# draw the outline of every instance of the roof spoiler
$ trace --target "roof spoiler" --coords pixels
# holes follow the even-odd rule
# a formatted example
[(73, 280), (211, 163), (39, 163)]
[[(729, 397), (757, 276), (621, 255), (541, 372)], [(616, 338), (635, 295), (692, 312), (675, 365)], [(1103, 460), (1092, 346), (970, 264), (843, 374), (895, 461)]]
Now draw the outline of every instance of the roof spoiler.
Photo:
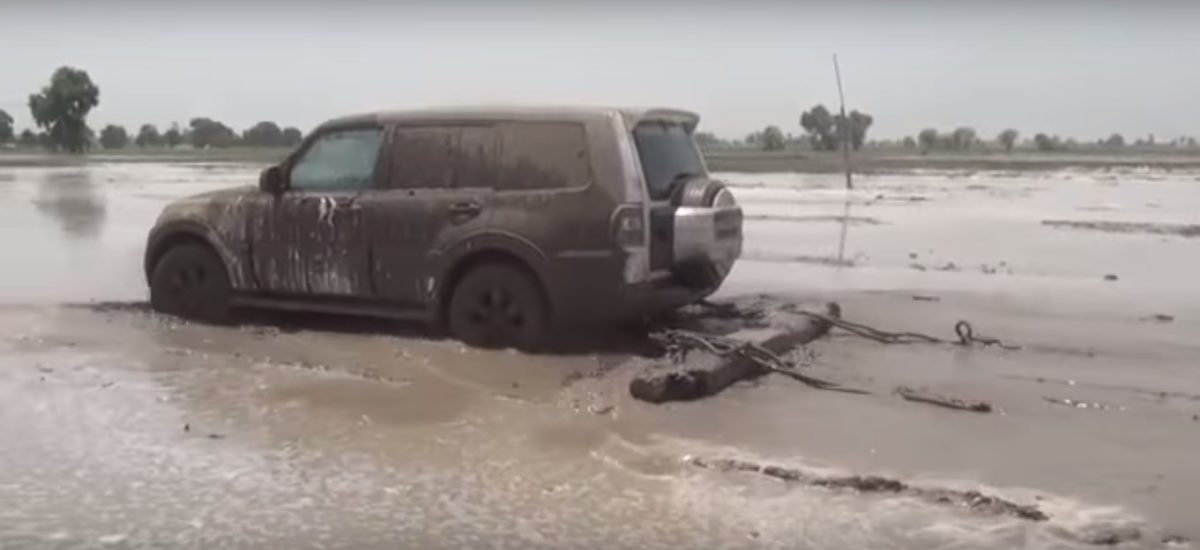
[(632, 128), (643, 122), (650, 121), (658, 121), (682, 124), (686, 128), (689, 133), (695, 129), (699, 122), (699, 115), (695, 113), (687, 111), (675, 109), (664, 109), (656, 108), (633, 113), (626, 112), (626, 122), (629, 127)]

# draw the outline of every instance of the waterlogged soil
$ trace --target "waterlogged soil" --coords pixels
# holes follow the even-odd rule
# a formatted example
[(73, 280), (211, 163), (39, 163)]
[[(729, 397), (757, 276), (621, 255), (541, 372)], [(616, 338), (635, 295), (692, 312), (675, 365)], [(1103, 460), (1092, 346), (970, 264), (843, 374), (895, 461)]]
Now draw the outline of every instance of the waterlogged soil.
[[(146, 231), (165, 202), (191, 193), (254, 182), (257, 165), (149, 163), (0, 168), (0, 241), (7, 253), (0, 294), (0, 494), (0, 547), (10, 548), (700, 548), (995, 548), (1194, 547), (1199, 538), (1200, 432), (1200, 305), (1192, 240), (1178, 233), (1071, 231), (1042, 224), (1042, 220), (1194, 226), (1198, 174), (1135, 169), (1038, 173), (918, 172), (858, 178), (848, 193), (837, 175), (724, 174), (748, 212), (746, 253), (718, 297), (752, 302), (841, 303), (844, 317), (885, 329), (919, 331), (953, 342), (956, 321), (969, 319), (977, 336), (999, 338), (1021, 349), (945, 344), (886, 345), (838, 331), (793, 356), (809, 374), (869, 393), (822, 392), (775, 374), (734, 386), (710, 399), (656, 406), (629, 397), (628, 380), (663, 359), (637, 356), (634, 347), (604, 343), (587, 352), (547, 356), (468, 349), (413, 326), (326, 317), (252, 316), (228, 328), (189, 323), (155, 314), (146, 307), (141, 255)], [(959, 411), (903, 399), (898, 386), (992, 406), (989, 413)], [(714, 463), (755, 465), (735, 472), (696, 466)]]

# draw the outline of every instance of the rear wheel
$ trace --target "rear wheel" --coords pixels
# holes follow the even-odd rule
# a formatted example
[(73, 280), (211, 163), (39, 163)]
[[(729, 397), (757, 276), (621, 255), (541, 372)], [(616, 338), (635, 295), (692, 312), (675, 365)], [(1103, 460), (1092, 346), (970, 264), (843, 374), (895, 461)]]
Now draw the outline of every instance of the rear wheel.
[(150, 281), (151, 306), (157, 311), (203, 321), (220, 323), (228, 321), (230, 286), (224, 264), (211, 248), (198, 244), (181, 244), (171, 248), (156, 262)]
[(451, 334), (469, 345), (481, 347), (514, 347), (524, 350), (535, 351), (544, 347), (548, 329), (548, 307), (542, 293), (534, 280), (522, 270), (514, 266), (500, 263), (489, 263), (474, 268), (465, 275), (454, 288), (447, 311), (447, 320)]

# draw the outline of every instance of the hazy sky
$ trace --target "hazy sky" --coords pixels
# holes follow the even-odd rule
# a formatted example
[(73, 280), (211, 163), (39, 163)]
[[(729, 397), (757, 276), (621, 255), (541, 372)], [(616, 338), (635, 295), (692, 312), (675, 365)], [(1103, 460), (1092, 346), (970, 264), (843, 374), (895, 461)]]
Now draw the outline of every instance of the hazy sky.
[(656, 2), (649, 1), (478, 3), (291, 2), (68, 2), (0, 0), (0, 107), (16, 117), (19, 129), (31, 124), (25, 100), (62, 64), (85, 68), (101, 88), (101, 104), (92, 114), (92, 125), (185, 122), (192, 117), (207, 115), (240, 130), (262, 119), (307, 129), (329, 117), (367, 110), (462, 104), (538, 103), (679, 106), (700, 112), (703, 129), (734, 138), (770, 123), (799, 134), (798, 113), (816, 103), (837, 104), (830, 56), (840, 54), (849, 106), (875, 115), (872, 137), (899, 137), (930, 127), (973, 126), (987, 137), (1011, 125), (1028, 136), (1040, 130), (1092, 140), (1117, 130), (1128, 135), (1200, 135), (1200, 2), (1130, 1), (1060, 1)]

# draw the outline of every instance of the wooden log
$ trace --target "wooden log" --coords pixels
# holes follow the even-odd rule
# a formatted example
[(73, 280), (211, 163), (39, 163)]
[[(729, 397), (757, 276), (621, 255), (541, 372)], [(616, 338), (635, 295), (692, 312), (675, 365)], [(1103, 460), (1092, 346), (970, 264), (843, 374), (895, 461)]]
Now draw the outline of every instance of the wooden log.
[[(770, 371), (750, 358), (738, 355), (723, 357), (697, 350), (690, 353), (687, 361), (682, 364), (656, 368), (638, 375), (630, 382), (629, 391), (634, 398), (653, 403), (693, 400), (714, 395), (737, 382), (756, 378)], [(749, 328), (737, 331), (724, 337), (752, 342), (777, 355), (785, 354), (824, 335), (831, 327), (827, 321), (799, 314), (780, 311), (768, 313), (769, 322), (767, 328)], [(840, 312), (836, 304), (830, 304), (825, 314), (836, 317)]]

